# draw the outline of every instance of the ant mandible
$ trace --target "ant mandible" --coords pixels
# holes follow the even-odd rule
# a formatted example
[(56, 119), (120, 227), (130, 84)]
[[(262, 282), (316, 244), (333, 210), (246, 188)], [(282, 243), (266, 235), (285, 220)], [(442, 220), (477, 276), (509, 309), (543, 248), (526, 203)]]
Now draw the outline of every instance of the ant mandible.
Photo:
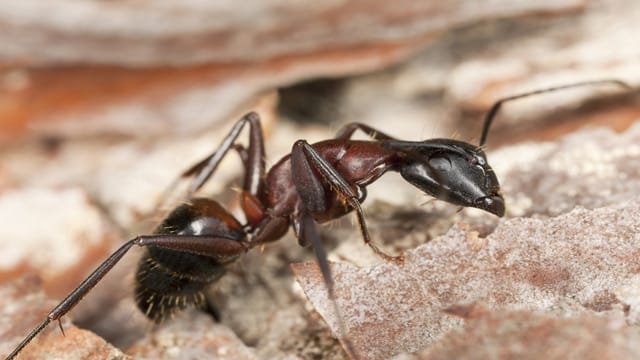
[[(171, 211), (151, 235), (142, 235), (128, 241), (112, 254), (92, 273), (48, 314), (6, 358), (11, 360), (52, 321), (60, 321), (112, 268), (133, 246), (145, 247), (146, 251), (137, 268), (135, 292), (137, 305), (148, 318), (156, 322), (189, 306), (198, 306), (204, 303), (203, 289), (223, 276), (228, 266), (253, 247), (281, 239), (292, 226), (300, 245), (313, 247), (330, 298), (334, 299), (330, 269), (316, 229), (316, 224), (339, 218), (354, 210), (365, 243), (378, 255), (388, 261), (402, 262), (402, 256), (389, 256), (375, 246), (370, 237), (361, 205), (366, 196), (366, 187), (388, 171), (397, 171), (409, 183), (431, 196), (459, 206), (479, 208), (500, 217), (504, 215), (505, 207), (498, 180), (488, 163), (483, 150), (492, 121), (503, 103), (532, 95), (573, 87), (609, 83), (629, 88), (628, 84), (615, 80), (602, 80), (576, 83), (519, 94), (498, 100), (486, 115), (478, 146), (451, 139), (433, 139), (421, 141), (398, 140), (363, 123), (350, 123), (341, 128), (335, 138), (311, 144), (303, 140), (296, 141), (291, 152), (265, 172), (264, 138), (258, 114), (250, 112), (237, 122), (215, 152), (182, 173), (178, 179), (193, 178), (188, 190), (188, 200)], [(244, 225), (214, 199), (193, 196), (209, 179), (230, 149), (234, 149), (240, 154), (246, 170), (241, 195), (241, 206), (246, 218)], [(248, 148), (235, 143), (246, 124), (250, 127)], [(351, 140), (355, 130), (362, 130), (371, 140)]]

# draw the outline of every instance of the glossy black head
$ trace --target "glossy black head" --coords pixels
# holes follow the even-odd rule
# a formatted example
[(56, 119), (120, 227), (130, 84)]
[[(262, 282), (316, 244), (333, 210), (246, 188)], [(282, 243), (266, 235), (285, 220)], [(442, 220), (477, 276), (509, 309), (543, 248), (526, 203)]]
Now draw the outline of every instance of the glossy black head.
[(446, 201), (456, 205), (479, 208), (501, 217), (505, 212), (504, 198), (499, 194), (500, 187), (496, 176), (487, 162), (485, 154), (479, 147), (463, 142), (450, 139), (433, 139), (420, 142), (393, 141), (388, 143), (388, 147), (399, 151), (402, 155), (404, 160), (398, 169), (404, 179), (426, 193), (438, 199)]

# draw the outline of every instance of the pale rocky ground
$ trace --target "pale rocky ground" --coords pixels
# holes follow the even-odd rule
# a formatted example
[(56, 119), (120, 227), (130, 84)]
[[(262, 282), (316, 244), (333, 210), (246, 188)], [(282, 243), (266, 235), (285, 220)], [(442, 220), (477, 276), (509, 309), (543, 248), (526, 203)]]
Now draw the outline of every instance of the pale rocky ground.
[[(613, 77), (640, 85), (640, 50), (635, 46), (640, 27), (640, 5), (622, 0), (541, 2), (527, 6), (511, 1), (498, 1), (478, 12), (473, 1), (458, 1), (441, 8), (422, 7), (411, 1), (393, 8), (352, 0), (303, 9), (296, 2), (268, 1), (250, 11), (220, 1), (217, 9), (196, 1), (173, 5), (163, 2), (62, 2), (53, 10), (30, 1), (0, 7), (0, 23), (4, 28), (0, 59), (0, 251), (4, 256), (0, 269), (0, 355), (7, 354), (47, 311), (125, 239), (150, 231), (162, 214), (154, 207), (161, 193), (180, 171), (210, 152), (242, 113), (254, 109), (261, 114), (267, 137), (268, 165), (278, 160), (299, 137), (314, 141), (329, 138), (342, 123), (359, 120), (406, 140), (448, 136), (478, 142), (481, 115), (496, 99), (517, 92), (576, 81)], [(362, 358), (435, 359), (460, 358), (639, 358), (640, 284), (638, 277), (640, 190), (640, 108), (637, 95), (609, 85), (550, 94), (506, 106), (489, 137), (488, 157), (501, 182), (508, 209), (504, 219), (431, 201), (392, 173), (370, 187), (365, 209), (374, 240), (389, 252), (408, 255), (404, 267), (382, 263), (363, 243), (350, 217), (322, 227), (322, 236), (332, 262), (346, 335)], [(131, 301), (132, 272), (141, 251), (133, 251), (64, 320), (65, 338), (53, 323), (23, 352), (24, 359), (217, 358), (335, 359), (347, 357), (333, 334), (342, 335), (308, 249), (301, 248), (290, 234), (277, 243), (249, 252), (209, 293), (222, 319), (217, 325), (209, 314), (191, 310), (160, 326), (150, 324)], [(239, 186), (240, 162), (232, 154), (203, 192), (236, 209), (234, 186)], [(136, 20), (142, 11), (157, 20), (175, 20), (175, 26), (158, 28), (155, 21)], [(69, 24), (86, 27), (82, 33)]]

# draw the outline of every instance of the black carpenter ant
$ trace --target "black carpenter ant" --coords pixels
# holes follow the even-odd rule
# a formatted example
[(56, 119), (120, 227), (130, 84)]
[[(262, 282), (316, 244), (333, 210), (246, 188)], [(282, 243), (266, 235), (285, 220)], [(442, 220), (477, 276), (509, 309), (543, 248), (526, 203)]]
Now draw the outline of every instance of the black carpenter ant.
[[(6, 358), (11, 360), (39, 333), (52, 321), (58, 321), (88, 293), (134, 245), (148, 249), (137, 267), (135, 292), (137, 305), (146, 316), (156, 322), (189, 306), (202, 304), (204, 300), (203, 289), (223, 275), (227, 266), (254, 247), (280, 239), (292, 226), (300, 245), (312, 245), (330, 297), (334, 298), (330, 269), (316, 230), (316, 224), (336, 219), (354, 210), (365, 243), (378, 255), (388, 261), (402, 262), (402, 256), (393, 257), (385, 254), (372, 243), (361, 206), (366, 196), (366, 187), (388, 171), (398, 171), (404, 179), (427, 194), (456, 205), (481, 209), (500, 217), (504, 215), (505, 205), (496, 176), (488, 163), (482, 148), (486, 141), (491, 123), (503, 103), (528, 96), (571, 87), (608, 83), (628, 87), (625, 83), (613, 79), (578, 83), (514, 95), (497, 101), (486, 115), (479, 146), (451, 139), (434, 139), (422, 141), (399, 140), (364, 124), (352, 123), (343, 127), (333, 139), (310, 144), (303, 140), (296, 141), (290, 153), (265, 172), (264, 142), (259, 116), (253, 112), (246, 115), (235, 124), (216, 151), (181, 174), (179, 179), (193, 178), (188, 191), (188, 201), (171, 211), (151, 235), (142, 235), (128, 241), (111, 255), (47, 315)], [(241, 195), (241, 206), (246, 218), (243, 224), (212, 198), (192, 197), (214, 173), (221, 160), (233, 148), (241, 154), (246, 170)], [(249, 147), (236, 144), (236, 140), (247, 123), (249, 127)], [(350, 139), (358, 128), (370, 137), (369, 141)], [(354, 349), (345, 349), (355, 358)]]

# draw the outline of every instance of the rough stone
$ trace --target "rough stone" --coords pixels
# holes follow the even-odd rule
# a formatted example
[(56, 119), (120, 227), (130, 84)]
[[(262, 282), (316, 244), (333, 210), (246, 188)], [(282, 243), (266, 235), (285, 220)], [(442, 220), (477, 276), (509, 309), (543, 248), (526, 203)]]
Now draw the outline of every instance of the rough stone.
[(0, 244), (4, 258), (0, 270), (0, 282), (17, 278), (26, 273), (38, 273), (42, 278), (45, 289), (53, 296), (61, 296), (81, 281), (87, 272), (111, 252), (112, 248), (119, 240), (119, 234), (104, 216), (99, 208), (82, 188), (72, 187), (57, 189), (42, 187), (22, 187), (4, 191), (0, 195), (0, 216), (4, 225), (0, 227)]
[(360, 356), (371, 359), (382, 359), (404, 352), (415, 352), (433, 344), (449, 330), (461, 327), (461, 321), (446, 314), (444, 310), (456, 305), (480, 302), (492, 309), (549, 311), (556, 316), (567, 316), (583, 312), (600, 312), (614, 310), (622, 317), (630, 305), (622, 303), (615, 295), (615, 291), (633, 280), (638, 271), (637, 257), (640, 246), (640, 225), (635, 216), (640, 210), (640, 200), (636, 199), (617, 205), (594, 210), (576, 209), (562, 216), (547, 219), (515, 218), (502, 222), (488, 238), (479, 238), (477, 234), (458, 227), (424, 245), (405, 253), (406, 261), (402, 266), (386, 264), (360, 269), (348, 264), (334, 264), (332, 270), (336, 285), (336, 299), (347, 334), (340, 334), (340, 327), (316, 265), (312, 263), (294, 267), (298, 279), (313, 305), (329, 323), (333, 331), (354, 344)]
[(199, 311), (184, 311), (173, 321), (168, 322), (149, 332), (145, 338), (136, 343), (126, 351), (135, 358), (154, 359), (202, 359), (213, 358), (222, 360), (226, 359), (251, 360), (258, 359), (252, 350), (246, 347), (235, 335), (231, 330), (214, 322), (209, 316)]
[(637, 359), (640, 352), (640, 333), (637, 328), (627, 326), (623, 317), (620, 313), (603, 316), (592, 314), (583, 314), (567, 317), (558, 317), (543, 313), (522, 311), (497, 311), (484, 314), (475, 319), (470, 319), (463, 328), (452, 331), (427, 351), (409, 357), (423, 360), (450, 359), (505, 359), (509, 358), (528, 359)]
[[(431, 345), (448, 331), (462, 327), (461, 320), (446, 314), (445, 310), (453, 306), (479, 302), (494, 310), (543, 311), (558, 317), (571, 316), (576, 314), (612, 312), (624, 317), (632, 324), (637, 322), (637, 301), (633, 300), (633, 284), (637, 282), (640, 223), (635, 215), (640, 212), (638, 158), (634, 148), (640, 128), (635, 126), (621, 135), (602, 130), (583, 131), (552, 144), (526, 145), (536, 150), (530, 158), (516, 156), (518, 146), (501, 149), (503, 159), (521, 172), (505, 172), (498, 166), (496, 171), (505, 184), (504, 191), (508, 209), (513, 201), (519, 209), (507, 210), (507, 220), (500, 221), (488, 237), (480, 237), (464, 213), (457, 219), (461, 222), (444, 235), (407, 252), (405, 265), (385, 264), (358, 268), (346, 263), (333, 264), (332, 270), (336, 285), (337, 302), (349, 339), (364, 358), (385, 358), (405, 352), (415, 352)], [(333, 332), (345, 339), (316, 264), (295, 265), (296, 276), (313, 305), (329, 323)], [(428, 233), (431, 224), (418, 217), (404, 226), (417, 236)], [(347, 241), (362, 242), (357, 231)], [(547, 154), (550, 158), (539, 162), (536, 154)], [(572, 196), (561, 196), (568, 189), (577, 189)], [(530, 200), (516, 203), (519, 196), (529, 196)]]
[[(48, 312), (56, 303), (47, 298), (41, 288), (42, 284), (37, 276), (27, 276), (17, 280), (5, 283), (0, 288), (0, 356), (6, 357), (14, 348), (28, 333), (32, 328), (45, 319)], [(81, 359), (130, 359), (130, 358), (95, 334), (89, 331), (80, 329), (73, 325), (65, 316), (60, 323), (64, 330), (64, 336), (60, 331), (56, 323), (49, 324), (19, 355), (19, 359), (62, 359), (66, 360)]]

